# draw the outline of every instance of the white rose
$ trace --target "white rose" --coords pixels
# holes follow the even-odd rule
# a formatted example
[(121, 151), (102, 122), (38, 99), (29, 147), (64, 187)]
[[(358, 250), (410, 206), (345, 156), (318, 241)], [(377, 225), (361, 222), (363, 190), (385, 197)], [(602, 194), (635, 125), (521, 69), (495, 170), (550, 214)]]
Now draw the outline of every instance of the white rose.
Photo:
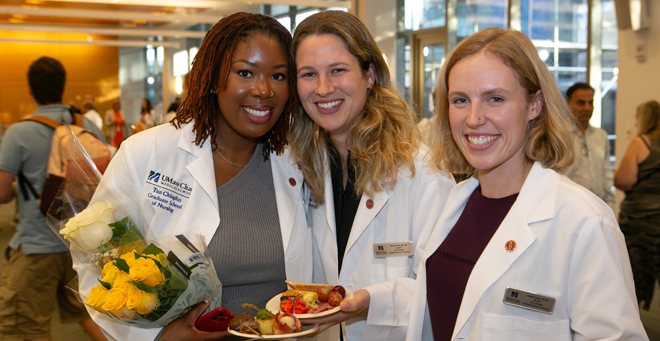
[(78, 247), (88, 251), (96, 251), (101, 245), (106, 243), (112, 239), (113, 234), (112, 229), (108, 224), (114, 223), (113, 212), (117, 210), (111, 207), (110, 203), (106, 202), (98, 202), (90, 206), (68, 221), (60, 232), (66, 239)]

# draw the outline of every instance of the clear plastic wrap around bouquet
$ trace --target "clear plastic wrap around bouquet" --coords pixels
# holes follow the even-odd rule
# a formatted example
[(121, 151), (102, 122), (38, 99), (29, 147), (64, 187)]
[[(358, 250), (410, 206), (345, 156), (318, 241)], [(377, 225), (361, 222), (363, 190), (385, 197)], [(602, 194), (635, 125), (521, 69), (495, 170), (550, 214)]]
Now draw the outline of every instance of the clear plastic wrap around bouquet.
[[(70, 250), (80, 276), (79, 286), (70, 285), (81, 302), (105, 315), (115, 322), (145, 328), (155, 328), (164, 326), (207, 297), (213, 297), (212, 307), (218, 306), (221, 295), (221, 286), (208, 252), (204, 238), (199, 232), (155, 237), (139, 208), (139, 203), (132, 188), (114, 188), (105, 181), (74, 136), (70, 146), (62, 146), (69, 154), (78, 156), (68, 159), (66, 176), (48, 212), (46, 219), (49, 226), (60, 237)], [(144, 237), (152, 237), (153, 241)]]

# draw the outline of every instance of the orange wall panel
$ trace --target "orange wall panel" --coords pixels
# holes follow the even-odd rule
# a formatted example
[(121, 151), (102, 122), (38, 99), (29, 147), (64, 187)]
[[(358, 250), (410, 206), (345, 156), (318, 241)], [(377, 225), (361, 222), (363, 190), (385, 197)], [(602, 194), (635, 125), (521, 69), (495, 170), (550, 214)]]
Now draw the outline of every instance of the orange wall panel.
[[(28, 92), (27, 73), (30, 64), (44, 55), (61, 61), (67, 73), (67, 80), (63, 97), (63, 104), (72, 103), (81, 109), (86, 94), (92, 95), (96, 100), (97, 111), (102, 114), (112, 106), (112, 102), (119, 97), (119, 54), (118, 47), (113, 47), (86, 45), (11, 43), (1, 42), (0, 47), (0, 121), (5, 128), (9, 125), (32, 113), (35, 110)], [(0, 31), (0, 38), (67, 40), (87, 40), (87, 35), (77, 34), (31, 33)], [(116, 39), (116, 37), (99, 36), (93, 35), (94, 40), (102, 40)]]

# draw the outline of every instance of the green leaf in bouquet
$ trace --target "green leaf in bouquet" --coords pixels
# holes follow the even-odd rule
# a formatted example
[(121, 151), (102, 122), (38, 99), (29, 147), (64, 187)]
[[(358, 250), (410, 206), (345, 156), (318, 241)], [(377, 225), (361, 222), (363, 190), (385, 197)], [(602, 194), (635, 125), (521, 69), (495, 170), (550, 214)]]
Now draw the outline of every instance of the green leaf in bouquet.
[(149, 254), (153, 255), (162, 254), (160, 253), (164, 254), (164, 251), (152, 243), (144, 250), (143, 254), (147, 255)]
[(120, 240), (119, 245), (121, 246), (137, 241), (141, 241), (145, 239), (139, 231), (135, 226), (130, 226), (130, 227), (122, 236)]
[(120, 227), (118, 228), (113, 228), (112, 230), (113, 234), (113, 238), (122, 236), (126, 231), (124, 228)]
[(129, 273), (129, 267), (127, 263), (124, 259), (119, 258), (115, 258), (115, 266), (119, 269), (127, 273)]
[(99, 283), (104, 287), (109, 290), (112, 289), (112, 285), (110, 283), (102, 281), (103, 280), (98, 279)]
[(154, 287), (148, 286), (139, 282), (131, 281), (130, 283), (134, 284), (137, 288), (146, 292), (152, 293), (157, 292), (163, 289), (163, 287)]

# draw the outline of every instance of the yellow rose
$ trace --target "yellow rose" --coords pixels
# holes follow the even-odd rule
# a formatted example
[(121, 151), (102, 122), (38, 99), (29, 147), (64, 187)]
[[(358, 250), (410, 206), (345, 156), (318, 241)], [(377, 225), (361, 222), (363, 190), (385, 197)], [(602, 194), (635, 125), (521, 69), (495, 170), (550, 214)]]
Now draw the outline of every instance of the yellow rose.
[(129, 279), (132, 281), (139, 282), (152, 287), (156, 287), (164, 281), (164, 276), (158, 267), (151, 258), (138, 258), (134, 263), (129, 272)]
[(97, 202), (84, 210), (69, 220), (60, 232), (71, 243), (84, 250), (91, 251), (95, 251), (102, 245), (110, 241), (113, 235), (112, 228), (107, 225), (114, 222), (113, 213), (116, 209), (111, 207), (108, 202)]
[(113, 282), (112, 283), (112, 287), (115, 288), (122, 288), (123, 284), (128, 282), (129, 280), (129, 274), (123, 271), (119, 271), (115, 277)]
[(104, 303), (109, 290), (101, 285), (92, 288), (90, 294), (87, 298), (86, 304), (94, 308), (101, 310)]
[(142, 290), (134, 286), (133, 286), (128, 289), (127, 294), (127, 298), (126, 307), (129, 309), (136, 310), (139, 314), (144, 315), (151, 313), (155, 309), (157, 305), (158, 299), (158, 293), (149, 293)]
[(125, 260), (128, 266), (131, 267), (135, 261), (135, 249), (134, 249), (130, 252), (125, 253), (119, 257), (122, 259)]
[(128, 309), (126, 306), (122, 306), (121, 308), (114, 310), (109, 311), (111, 314), (122, 320), (126, 320), (131, 319), (135, 316), (136, 312), (136, 311)]
[(115, 280), (118, 274), (123, 273), (120, 269), (115, 266), (115, 262), (114, 261), (105, 264), (103, 269), (102, 272), (102, 277), (103, 275), (102, 281), (112, 284)]
[(164, 253), (160, 253), (156, 255), (148, 254), (150, 255), (143, 255), (145, 256), (153, 259), (159, 261), (162, 266), (166, 266), (168, 261), (167, 262), (167, 257)]
[(113, 288), (109, 290), (105, 298), (105, 302), (102, 307), (103, 310), (110, 311), (117, 310), (124, 306), (125, 306), (127, 295), (125, 290), (120, 288)]

